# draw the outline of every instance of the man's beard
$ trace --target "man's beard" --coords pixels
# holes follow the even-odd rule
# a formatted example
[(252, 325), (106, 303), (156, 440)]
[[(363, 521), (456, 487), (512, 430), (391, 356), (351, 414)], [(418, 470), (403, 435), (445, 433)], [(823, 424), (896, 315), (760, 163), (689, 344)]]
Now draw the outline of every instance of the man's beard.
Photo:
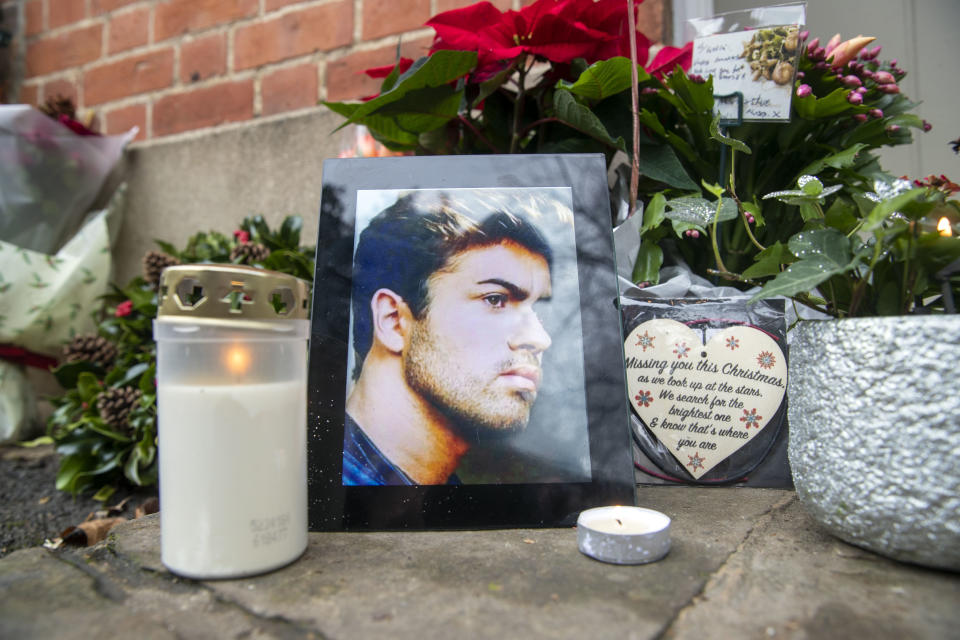
[(426, 317), (415, 323), (411, 333), (410, 344), (403, 361), (404, 373), (407, 384), (445, 416), (460, 437), (469, 442), (502, 438), (522, 431), (529, 421), (530, 409), (537, 395), (536, 391), (516, 390), (507, 395), (497, 394), (487, 386), (494, 383), (499, 372), (507, 371), (521, 363), (510, 360), (497, 363), (491, 370), (477, 373), (464, 369), (455, 357), (437, 345), (427, 327), (428, 321)]

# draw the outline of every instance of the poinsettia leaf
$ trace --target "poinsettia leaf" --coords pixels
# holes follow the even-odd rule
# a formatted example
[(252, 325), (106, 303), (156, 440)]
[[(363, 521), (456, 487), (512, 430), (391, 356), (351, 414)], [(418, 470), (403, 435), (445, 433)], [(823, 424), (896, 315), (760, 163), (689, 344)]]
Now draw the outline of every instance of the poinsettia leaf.
[(666, 141), (688, 161), (693, 162), (698, 159), (698, 154), (691, 144), (686, 140), (682, 138), (672, 131), (667, 130), (654, 113), (646, 109), (641, 109), (638, 116), (639, 122)]
[[(589, 67), (572, 83), (562, 81), (556, 86), (569, 90), (574, 94), (590, 102), (596, 102), (631, 88), (632, 80), (631, 75), (632, 63), (629, 58), (621, 57), (614, 57), (609, 59), (596, 62)], [(643, 68), (638, 67), (638, 82), (642, 83), (651, 78)]]
[[(382, 131), (383, 121), (371, 117), (386, 109), (396, 117), (410, 109), (416, 109), (419, 114), (413, 114), (412, 122), (416, 120), (416, 115), (437, 115), (447, 112), (449, 97), (440, 105), (433, 102), (438, 95), (428, 91), (405, 100), (410, 93), (426, 89), (437, 89), (448, 85), (469, 72), (475, 67), (477, 60), (476, 52), (441, 50), (417, 61), (402, 75), (391, 89), (364, 103), (338, 103), (324, 102), (325, 105), (346, 118), (337, 130), (351, 123), (363, 124), (372, 130)], [(435, 124), (423, 129), (411, 129), (412, 121), (398, 128), (404, 131), (417, 133), (435, 128)], [(449, 93), (456, 96), (454, 115), (462, 97), (462, 92), (450, 87)], [(394, 105), (404, 99), (403, 105)]]
[(638, 156), (639, 171), (643, 175), (673, 187), (687, 191), (693, 191), (697, 189), (697, 185), (691, 178), (678, 158), (673, 148), (665, 145), (640, 145)]
[(473, 101), (472, 106), (477, 107), (487, 98), (494, 93), (510, 79), (513, 74), (520, 59), (521, 58), (517, 58), (509, 65), (491, 78), (481, 83), (479, 87), (479, 92), (477, 96)]
[(609, 146), (626, 151), (623, 138), (613, 140), (603, 124), (589, 108), (578, 103), (569, 91), (560, 89), (554, 93), (554, 110), (557, 118), (573, 128), (590, 137), (603, 142)]

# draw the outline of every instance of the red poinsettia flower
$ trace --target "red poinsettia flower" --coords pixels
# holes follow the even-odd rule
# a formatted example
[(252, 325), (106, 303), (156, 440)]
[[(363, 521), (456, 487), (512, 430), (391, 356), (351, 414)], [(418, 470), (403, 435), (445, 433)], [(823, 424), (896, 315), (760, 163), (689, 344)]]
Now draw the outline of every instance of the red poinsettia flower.
[[(626, 4), (618, 0), (538, 0), (518, 11), (501, 12), (488, 2), (483, 2), (439, 14), (425, 23), (435, 29), (436, 37), (431, 51), (446, 49), (478, 51), (480, 67), (499, 61), (512, 59), (524, 53), (540, 56), (554, 62), (565, 63), (581, 57), (591, 62), (615, 55), (629, 55), (629, 36)], [(645, 52), (648, 45), (647, 39), (638, 33), (638, 49)]]
[(414, 60), (409, 58), (401, 57), (397, 64), (370, 68), (362, 72), (372, 78), (385, 78), (391, 74), (396, 67), (401, 75), (404, 73), (412, 66)]
[[(558, 9), (559, 15), (573, 22), (582, 24), (589, 28), (607, 34), (608, 38), (598, 41), (594, 51), (585, 57), (589, 63), (618, 56), (630, 57), (629, 34), (629, 23), (626, 3), (621, 0), (571, 0), (557, 4), (562, 6)], [(642, 65), (646, 63), (650, 44), (649, 39), (638, 30), (636, 34), (638, 63)], [(637, 0), (634, 4), (635, 13), (642, 0)]]
[(242, 244), (248, 243), (250, 239), (250, 235), (248, 231), (240, 229), (238, 229), (233, 232), (233, 236)]
[(133, 310), (133, 304), (131, 300), (127, 300), (117, 305), (115, 312), (115, 317), (124, 317), (131, 314)]
[(669, 46), (664, 46), (656, 55), (651, 63), (647, 68), (648, 73), (662, 79), (663, 75), (672, 72), (678, 64), (686, 71), (690, 68), (692, 61), (692, 52), (693, 44), (692, 41), (680, 48)]

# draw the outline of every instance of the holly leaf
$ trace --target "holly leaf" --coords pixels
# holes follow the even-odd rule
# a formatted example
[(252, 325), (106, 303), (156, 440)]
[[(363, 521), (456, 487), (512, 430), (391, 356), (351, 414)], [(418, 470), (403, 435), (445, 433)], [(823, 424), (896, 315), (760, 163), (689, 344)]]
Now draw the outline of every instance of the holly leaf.
[(53, 374), (62, 388), (66, 389), (70, 389), (77, 386), (78, 377), (82, 373), (88, 373), (97, 378), (104, 376), (104, 370), (98, 365), (92, 362), (86, 361), (76, 361), (74, 362), (67, 362), (52, 370)]

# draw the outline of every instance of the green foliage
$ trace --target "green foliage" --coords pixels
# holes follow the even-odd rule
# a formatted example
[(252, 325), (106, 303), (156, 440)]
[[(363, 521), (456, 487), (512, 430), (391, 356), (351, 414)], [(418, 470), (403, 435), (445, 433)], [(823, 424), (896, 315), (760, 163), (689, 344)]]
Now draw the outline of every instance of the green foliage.
[[(350, 122), (363, 123), (388, 146), (424, 154), (603, 152), (611, 164), (618, 151), (633, 156), (632, 76), (637, 71), (640, 151), (629, 160), (640, 172), (637, 200), (647, 208), (641, 232), (643, 240), (633, 273), (634, 282), (656, 283), (663, 264), (683, 262), (699, 275), (742, 288), (764, 285), (762, 296), (787, 295), (835, 316), (905, 313), (940, 291), (934, 274), (960, 255), (959, 239), (938, 237), (928, 222), (942, 211), (956, 225), (958, 208), (943, 189), (909, 189), (879, 166), (877, 150), (912, 142), (911, 129), (926, 129), (925, 122), (910, 112), (915, 106), (898, 88), (882, 87), (875, 72), (881, 71), (899, 81), (906, 74), (895, 65), (865, 54), (838, 74), (823, 59), (823, 50), (800, 53), (796, 86), (803, 97), (794, 97), (789, 122), (748, 122), (724, 128), (714, 113), (713, 80), (688, 76), (679, 68), (660, 79), (619, 56), (588, 65), (582, 60), (560, 64), (522, 53), (493, 71), (470, 51), (438, 51), (416, 62), (405, 74), (392, 73), (382, 84), (380, 97), (365, 103), (326, 103)], [(853, 73), (861, 85), (855, 92), (840, 80)]]
[[(156, 349), (152, 334), (152, 323), (157, 313), (157, 292), (155, 287), (139, 276), (122, 287), (114, 286), (112, 292), (105, 296), (98, 318), (98, 333), (117, 347), (117, 357), (106, 369), (92, 362), (78, 361), (63, 364), (53, 371), (65, 393), (51, 399), (55, 409), (48, 422), (48, 434), (62, 458), (56, 481), (56, 488), (76, 494), (93, 488), (100, 499), (107, 499), (119, 483), (152, 487), (157, 481), (156, 408)], [(238, 230), (249, 234), (249, 241), (260, 243), (270, 249), (270, 255), (258, 266), (291, 274), (309, 281), (313, 278), (313, 248), (299, 246), (302, 221), (297, 217), (287, 217), (278, 229), (272, 231), (261, 216), (244, 218)], [(193, 235), (182, 250), (162, 241), (156, 242), (163, 251), (184, 263), (230, 262), (231, 252), (241, 240), (211, 230)], [(122, 428), (110, 426), (100, 414), (96, 401), (106, 389), (135, 388), (141, 392)], [(119, 312), (129, 300), (129, 313)]]

